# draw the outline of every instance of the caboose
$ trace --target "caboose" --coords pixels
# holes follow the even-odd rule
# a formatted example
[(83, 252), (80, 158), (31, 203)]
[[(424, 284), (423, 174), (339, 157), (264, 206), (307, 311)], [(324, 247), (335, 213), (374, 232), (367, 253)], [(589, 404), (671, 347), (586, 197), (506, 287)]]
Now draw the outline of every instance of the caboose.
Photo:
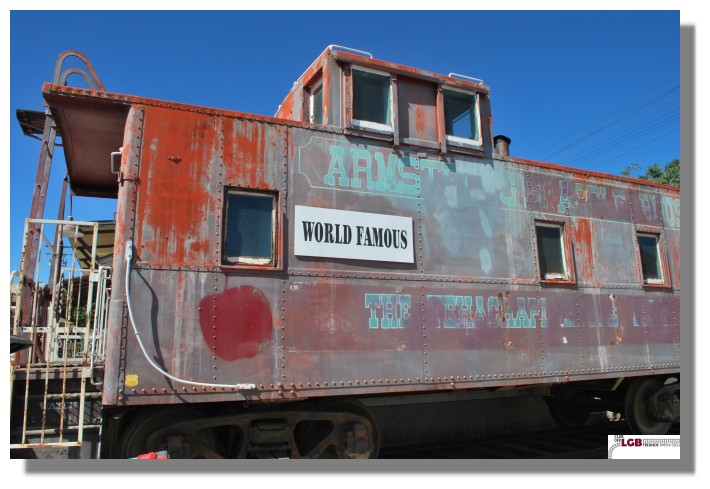
[[(26, 229), (22, 261), (13, 290), (13, 400), (11, 449), (82, 446), (84, 430), (97, 430), (102, 458), (128, 458), (159, 451), (185, 458), (375, 458), (382, 443), (396, 438), (395, 413), (415, 405), (463, 406), (471, 419), (477, 400), (538, 396), (558, 424), (577, 427), (598, 411), (619, 412), (634, 434), (664, 434), (680, 417), (680, 193), (677, 187), (512, 157), (507, 136), (493, 136), (489, 87), (481, 80), (452, 73), (446, 76), (375, 59), (369, 53), (330, 45), (293, 85), (273, 118), (107, 92), (82, 53), (66, 52), (59, 57), (53, 82), (42, 86), (46, 112), (17, 111), (25, 133), (42, 137), (36, 189)], [(62, 202), (57, 220), (42, 216), (55, 137), (61, 136), (68, 174), (62, 193), (115, 201), (115, 221), (77, 221), (67, 217)], [(39, 271), (42, 239), (50, 244), (51, 269)], [(80, 57), (87, 69), (61, 69), (66, 57)], [(89, 88), (65, 86), (71, 73), (81, 73)], [(424, 431), (429, 419), (422, 415), (413, 424)]]

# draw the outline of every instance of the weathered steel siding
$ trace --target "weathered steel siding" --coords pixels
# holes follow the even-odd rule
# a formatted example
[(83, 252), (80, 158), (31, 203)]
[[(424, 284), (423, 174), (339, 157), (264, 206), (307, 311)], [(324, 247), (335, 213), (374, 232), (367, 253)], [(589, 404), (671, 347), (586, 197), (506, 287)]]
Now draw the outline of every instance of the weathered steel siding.
[[(132, 299), (138, 326), (150, 354), (173, 375), (209, 384), (255, 383), (256, 390), (242, 393), (206, 386), (174, 385), (146, 364), (128, 324), (124, 321), (126, 354), (121, 371), (128, 382), (116, 392), (128, 404), (247, 399), (295, 399), (312, 396), (518, 384), (628, 375), (650, 369), (679, 369), (679, 289), (642, 287), (635, 240), (636, 226), (662, 228), (670, 263), (678, 258), (679, 203), (672, 192), (506, 160), (454, 155), (402, 147), (394, 151), (387, 142), (295, 126), (160, 107), (146, 108), (137, 185), (135, 237), (138, 259), (132, 278)], [(294, 251), (295, 205), (411, 217), (415, 262), (408, 264), (295, 256)], [(276, 269), (219, 265), (224, 187), (253, 188), (280, 192), (281, 229), (278, 238), (283, 253)], [(534, 219), (555, 219), (569, 225), (576, 282), (564, 285), (540, 284), (535, 250)], [(671, 264), (673, 284), (678, 287), (679, 271)]]
[(136, 212), (138, 219), (136, 239), (137, 255), (142, 266), (209, 266), (214, 264), (218, 246), (214, 238), (219, 206), (220, 186), (217, 172), (221, 158), (221, 119), (197, 113), (150, 106), (146, 111), (146, 119), (139, 177), (140, 189)]
[[(416, 217), (418, 212), (419, 169), (408, 161), (401, 160), (387, 147), (371, 145), (371, 141), (364, 138), (293, 128), (290, 147), (289, 170), (288, 217), (292, 219), (294, 206), (298, 205), (381, 214)], [(295, 275), (318, 272), (332, 274), (352, 272), (365, 274), (362, 279), (386, 274), (418, 273), (417, 264), (403, 264), (322, 258), (299, 257), (293, 254), (294, 244), (292, 238), (287, 242), (289, 261), (289, 270)], [(390, 179), (377, 181), (380, 164), (392, 171)], [(288, 232), (292, 233), (293, 229), (289, 227)], [(419, 239), (415, 232), (414, 239)]]
[[(235, 384), (240, 383), (273, 384), (277, 378), (276, 357), (280, 344), (278, 335), (274, 333), (280, 322), (274, 299), (280, 294), (279, 284), (272, 279), (251, 277), (231, 277), (220, 273), (155, 270), (133, 271), (131, 294), (136, 323), (148, 352), (158, 364), (175, 377), (207, 384)], [(126, 382), (125, 397), (129, 405), (157, 402), (179, 402), (179, 396), (186, 394), (200, 394), (202, 400), (217, 399), (229, 389), (187, 385), (170, 381), (146, 363), (134, 335), (129, 330), (127, 350), (131, 353), (127, 359), (125, 368)], [(178, 396), (170, 400), (169, 393)]]
[(437, 91), (436, 87), (432, 82), (427, 82), (404, 76), (398, 76), (396, 84), (398, 103), (398, 117), (400, 134), (400, 138), (409, 138), (415, 143), (425, 142), (436, 145), (438, 141), (438, 137), (436, 97)]
[[(351, 367), (349, 379), (361, 383), (369, 367), (376, 371), (374, 377), (405, 378), (421, 370), (405, 363), (399, 373), (360, 365), (374, 362), (374, 351), (391, 341), (413, 345), (411, 328), (421, 333), (423, 379), (430, 383), (489, 380), (499, 382), (613, 375), (678, 364), (677, 328), (664, 318), (643, 321), (644, 308), (668, 307), (660, 302), (673, 296), (671, 289), (643, 291), (628, 185), (615, 181), (496, 160), (462, 157), (444, 159), (420, 150), (394, 152), (383, 144), (348, 136), (349, 148), (340, 136), (304, 134), (302, 138), (294, 135), (294, 174), (290, 191), (292, 205), (298, 204), (414, 217), (418, 241), (415, 268), (405, 265), (291, 257), (291, 272), (319, 278), (320, 287), (310, 284), (305, 302), (331, 330), (319, 330), (315, 335), (340, 334), (336, 324), (346, 324), (347, 335), (334, 345), (317, 343), (321, 353), (305, 339), (294, 344), (294, 354), (309, 356), (316, 377), (328, 378), (329, 369), (343, 370), (316, 360), (328, 357), (331, 345)], [(571, 228), (576, 282), (571, 285), (550, 285), (538, 283), (534, 241), (534, 219), (559, 219)], [(406, 305), (407, 315), (396, 316), (400, 328), (369, 328), (372, 309), (367, 307), (366, 294), (344, 292), (360, 288), (349, 283), (378, 277), (382, 304)], [(399, 166), (395, 176), (381, 176), (392, 156)], [(348, 357), (369, 342), (374, 346), (351, 362)], [(419, 293), (411, 289), (412, 281), (420, 287)], [(408, 348), (408, 358), (417, 359)]]
[[(171, 375), (191, 381), (209, 384), (253, 383), (268, 386), (278, 383), (279, 371), (277, 353), (281, 345), (279, 336), (281, 284), (272, 275), (220, 266), (222, 204), (224, 187), (253, 188), (274, 190), (285, 182), (285, 128), (256, 121), (183, 110), (172, 107), (146, 107), (142, 132), (142, 147), (139, 155), (132, 155), (138, 178), (128, 184), (138, 189), (134, 204), (129, 204), (124, 211), (135, 221), (134, 245), (136, 252), (131, 280), (131, 299), (136, 325), (149, 355)], [(225, 389), (171, 382), (147, 364), (127, 318), (123, 315), (125, 359), (120, 361), (114, 356), (110, 370), (120, 367), (121, 378), (111, 395), (127, 404), (179, 402), (182, 395), (200, 395), (200, 401), (221, 398)], [(133, 236), (133, 227), (120, 226), (121, 242)]]
[(286, 128), (281, 126), (243, 119), (224, 117), (223, 122), (223, 136), (224, 157), (220, 168), (221, 176), (220, 183), (226, 187), (234, 187), (277, 190), (282, 188), (285, 177), (284, 171), (285, 157), (284, 150), (286, 142)]

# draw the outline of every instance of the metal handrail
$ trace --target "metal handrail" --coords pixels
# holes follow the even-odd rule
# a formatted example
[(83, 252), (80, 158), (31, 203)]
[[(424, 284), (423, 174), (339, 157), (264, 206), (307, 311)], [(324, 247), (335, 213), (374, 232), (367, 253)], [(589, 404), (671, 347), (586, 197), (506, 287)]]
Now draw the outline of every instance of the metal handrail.
[(334, 45), (330, 45), (325, 49), (328, 50), (332, 50), (348, 52), (352, 52), (358, 54), (362, 54), (372, 59), (374, 57), (371, 53), (356, 49), (347, 47), (345, 46), (336, 45), (332, 44)]
[(449, 73), (448, 77), (453, 78), (458, 78), (460, 79), (472, 81), (478, 84), (482, 84), (484, 83), (482, 79), (472, 77), (455, 73)]

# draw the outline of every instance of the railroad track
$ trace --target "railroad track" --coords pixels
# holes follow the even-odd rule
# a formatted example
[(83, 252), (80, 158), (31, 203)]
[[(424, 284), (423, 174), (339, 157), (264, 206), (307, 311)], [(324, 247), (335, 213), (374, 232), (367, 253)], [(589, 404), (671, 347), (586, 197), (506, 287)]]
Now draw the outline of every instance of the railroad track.
[[(594, 424), (576, 429), (565, 429), (517, 434), (513, 436), (496, 437), (444, 443), (383, 448), (380, 452), (379, 458), (386, 459), (558, 459), (606, 459), (608, 455), (608, 435), (627, 434), (631, 432), (625, 421)], [(675, 424), (669, 434), (679, 434), (679, 424)]]

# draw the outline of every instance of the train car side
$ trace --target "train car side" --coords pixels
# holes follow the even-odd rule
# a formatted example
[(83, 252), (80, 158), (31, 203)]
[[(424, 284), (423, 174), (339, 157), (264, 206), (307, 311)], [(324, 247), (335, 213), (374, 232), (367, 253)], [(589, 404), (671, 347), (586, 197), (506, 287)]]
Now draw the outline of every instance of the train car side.
[[(131, 457), (148, 450), (168, 449), (174, 457), (252, 457), (274, 452), (294, 457), (375, 457), (383, 435), (367, 402), (396, 406), (409, 396), (466, 396), (517, 389), (545, 394), (556, 421), (570, 426), (584, 422), (591, 411), (609, 409), (625, 413), (638, 433), (664, 433), (678, 417), (680, 365), (679, 189), (510, 157), (506, 151), (493, 151), (488, 88), (479, 81), (464, 81), (328, 49), (295, 85), (274, 118), (45, 84), (44, 96), (66, 135), (85, 130), (86, 115), (105, 122), (103, 135), (120, 148), (116, 169), (117, 212), (103, 392), (106, 413), (104, 456)], [(358, 111), (354, 88), (360, 77), (389, 88), (390, 118), (384, 124)], [(451, 136), (443, 108), (473, 100), (472, 137)]]

